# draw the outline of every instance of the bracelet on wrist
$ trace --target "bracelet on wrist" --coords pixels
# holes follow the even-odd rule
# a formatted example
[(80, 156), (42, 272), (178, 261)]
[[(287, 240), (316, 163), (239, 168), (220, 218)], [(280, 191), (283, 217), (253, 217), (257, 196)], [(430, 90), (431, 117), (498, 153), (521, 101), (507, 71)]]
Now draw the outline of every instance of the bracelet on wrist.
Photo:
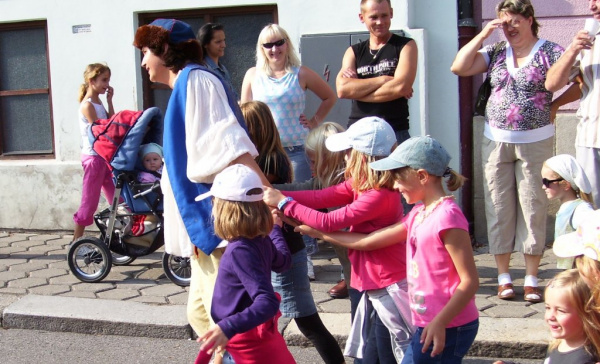
[(283, 210), (286, 204), (293, 200), (293, 198), (291, 197), (286, 197), (278, 203), (277, 207), (279, 210)]

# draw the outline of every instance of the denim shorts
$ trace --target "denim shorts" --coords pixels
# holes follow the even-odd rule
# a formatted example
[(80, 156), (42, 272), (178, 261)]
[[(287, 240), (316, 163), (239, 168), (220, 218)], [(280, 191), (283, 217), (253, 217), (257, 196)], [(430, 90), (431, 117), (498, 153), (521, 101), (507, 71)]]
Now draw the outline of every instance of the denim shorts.
[(445, 345), (442, 353), (432, 358), (431, 353), (433, 346), (432, 342), (425, 353), (421, 352), (423, 346), (420, 342), (424, 327), (418, 327), (405, 354), (402, 364), (461, 364), (463, 358), (467, 353), (475, 339), (478, 331), (479, 323), (479, 319), (473, 321), (461, 326), (446, 329), (446, 334)]
[(284, 147), (284, 149), (291, 162), (293, 170), (294, 177), (293, 182), (303, 182), (308, 180), (311, 178), (312, 174), (306, 153), (303, 145), (297, 145), (299, 146)]
[(287, 271), (283, 273), (278, 273), (272, 272), (271, 279), (274, 289), (281, 297), (280, 311), (284, 317), (292, 318), (305, 317), (317, 313), (317, 309), (312, 294), (310, 287), (310, 282), (307, 273), (307, 256), (306, 249), (302, 249), (292, 255), (292, 267)]

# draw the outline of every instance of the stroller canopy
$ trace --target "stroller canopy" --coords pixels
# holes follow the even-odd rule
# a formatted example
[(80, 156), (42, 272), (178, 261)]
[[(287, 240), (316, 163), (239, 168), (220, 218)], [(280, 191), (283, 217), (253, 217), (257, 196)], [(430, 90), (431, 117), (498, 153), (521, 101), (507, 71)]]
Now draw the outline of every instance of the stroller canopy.
[(93, 150), (106, 160), (112, 170), (130, 170), (139, 169), (138, 160), (138, 152), (141, 145), (152, 142), (162, 146), (163, 124), (162, 115), (160, 111), (156, 106), (143, 111), (131, 111), (127, 110), (119, 112), (109, 119), (100, 119), (93, 123), (88, 130), (88, 136), (92, 145)]

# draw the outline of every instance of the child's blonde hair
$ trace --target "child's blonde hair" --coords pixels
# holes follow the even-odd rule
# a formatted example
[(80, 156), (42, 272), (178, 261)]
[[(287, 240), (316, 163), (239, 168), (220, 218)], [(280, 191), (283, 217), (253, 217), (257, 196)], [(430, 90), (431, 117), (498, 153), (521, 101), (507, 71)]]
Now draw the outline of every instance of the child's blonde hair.
[[(590, 289), (580, 275), (578, 269), (571, 269), (559, 273), (551, 280), (547, 284), (546, 291), (551, 288), (564, 288), (564, 294), (576, 310), (578, 316), (582, 321), (586, 339), (584, 344), (585, 348), (592, 356), (597, 357), (599, 350), (600, 335), (598, 331), (598, 312), (589, 310), (588, 306), (592, 297)], [(557, 348), (561, 340), (553, 340), (549, 346), (549, 350), (553, 350)]]
[(347, 166), (344, 173), (344, 177), (348, 179), (352, 178), (352, 187), (355, 192), (360, 192), (372, 189), (378, 190), (382, 188), (393, 189), (394, 181), (392, 171), (378, 171), (369, 167), (369, 163), (385, 158), (382, 156), (371, 156), (353, 149), (352, 148), (347, 162)]
[(293, 170), (281, 142), (280, 136), (271, 112), (267, 104), (260, 101), (250, 101), (241, 105), (241, 110), (246, 123), (250, 139), (256, 147), (259, 153), (257, 159), (257, 163), (266, 175), (275, 171), (279, 172), (284, 171), (285, 176), (280, 176), (284, 182), (291, 182), (293, 179)]
[(600, 285), (599, 281), (600, 277), (600, 262), (584, 255), (577, 257), (575, 260), (576, 266), (580, 276), (586, 279), (594, 285), (590, 288), (591, 292), (591, 296), (586, 305), (586, 313), (593, 324), (595, 331), (593, 335), (588, 335), (588, 338), (594, 346), (596, 353), (600, 354)]
[(314, 153), (315, 160), (314, 165), (315, 176), (319, 183), (321, 188), (325, 188), (342, 182), (344, 178), (344, 172), (346, 163), (344, 157), (345, 151), (335, 152), (329, 151), (325, 145), (325, 140), (331, 135), (343, 132), (345, 129), (338, 123), (327, 121), (310, 131), (305, 142), (305, 151)]
[(228, 241), (241, 237), (251, 239), (260, 236), (268, 236), (273, 228), (273, 218), (269, 208), (263, 201), (249, 202), (241, 202), (224, 200), (215, 197), (213, 200), (213, 207), (212, 212), (214, 223), (214, 229), (217, 236)]
[(100, 75), (107, 71), (111, 74), (111, 70), (106, 64), (98, 63), (93, 64), (89, 64), (86, 68), (83, 75), (84, 79), (84, 84), (83, 82), (80, 86), (78, 100), (80, 103), (84, 99), (91, 81)]
[[(446, 186), (449, 191), (455, 191), (463, 186), (467, 178), (452, 169), (448, 168), (446, 174), (443, 176), (435, 176), (430, 173), (430, 177), (434, 177), (441, 178), (447, 177)], [(405, 181), (409, 175), (417, 172), (418, 171), (410, 167), (403, 167), (398, 169), (392, 170), (394, 180)]]

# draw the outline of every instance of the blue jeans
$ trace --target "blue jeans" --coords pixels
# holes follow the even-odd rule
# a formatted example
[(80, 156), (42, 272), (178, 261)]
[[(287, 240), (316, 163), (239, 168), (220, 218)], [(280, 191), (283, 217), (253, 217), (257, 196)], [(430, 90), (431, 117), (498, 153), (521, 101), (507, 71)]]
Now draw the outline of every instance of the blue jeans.
[(317, 309), (313, 298), (309, 279), (307, 275), (307, 258), (306, 249), (302, 249), (292, 255), (292, 267), (288, 270), (282, 273), (271, 272), (271, 282), (275, 291), (280, 294), (281, 298), (280, 309), (282, 316), (292, 318), (306, 317), (317, 313)]
[(391, 344), (392, 340), (391, 335), (389, 330), (382, 321), (375, 310), (373, 310), (374, 320), (369, 333), (368, 340), (363, 353), (363, 363), (376, 363), (383, 364), (388, 363), (393, 364), (397, 363), (393, 353), (393, 349)]
[(310, 179), (312, 175), (309, 164), (308, 159), (305, 153), (304, 145), (297, 145), (299, 146), (288, 147), (284, 147), (284, 149), (291, 162), (293, 170), (294, 177), (293, 182), (303, 182)]
[(479, 325), (479, 319), (473, 321), (461, 326), (446, 329), (446, 336), (445, 345), (442, 353), (432, 358), (431, 353), (433, 346), (432, 342), (426, 352), (422, 353), (423, 346), (420, 342), (422, 333), (424, 328), (418, 327), (408, 348), (401, 364), (461, 364), (463, 358), (467, 353), (473, 342), (477, 334)]

